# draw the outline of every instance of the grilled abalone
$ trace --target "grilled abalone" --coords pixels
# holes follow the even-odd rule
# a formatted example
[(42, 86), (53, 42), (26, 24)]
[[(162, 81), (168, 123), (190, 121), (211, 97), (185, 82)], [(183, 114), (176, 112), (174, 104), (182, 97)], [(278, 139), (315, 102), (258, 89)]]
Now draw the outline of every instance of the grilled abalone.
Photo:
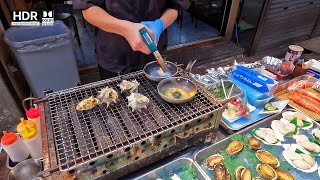
[(274, 168), (278, 168), (280, 165), (280, 163), (276, 157), (270, 153), (266, 151), (262, 150), (258, 150), (256, 154), (256, 156), (262, 163), (267, 164)]
[(252, 176), (250, 170), (242, 166), (240, 166), (236, 169), (235, 174), (235, 176), (236, 180), (252, 180)]
[(216, 165), (215, 166), (213, 171), (215, 179), (216, 180), (231, 180), (231, 176), (228, 169), (222, 164), (218, 164)]
[(227, 154), (232, 155), (230, 156), (236, 155), (240, 153), (244, 147), (243, 143), (242, 143), (239, 141), (232, 141), (228, 146), (226, 149)]
[(259, 174), (263, 177), (267, 179), (274, 180), (278, 179), (277, 178), (277, 174), (275, 170), (270, 166), (266, 164), (260, 164), (258, 165), (257, 165), (256, 169)]
[(261, 150), (261, 145), (259, 140), (255, 138), (252, 137), (248, 139), (247, 142), (249, 148), (255, 151), (259, 150), (260, 148)]
[(139, 111), (143, 109), (146, 109), (149, 102), (149, 99), (145, 96), (139, 93), (132, 93), (131, 95), (127, 97), (128, 101), (128, 106), (131, 107), (133, 112), (135, 111)]
[(121, 91), (121, 93), (127, 93), (125, 92), (133, 93), (137, 91), (138, 90), (138, 86), (141, 84), (136, 80), (129, 81), (127, 80), (123, 80), (118, 86), (120, 87)]
[(278, 174), (278, 179), (281, 180), (294, 180), (294, 177), (286, 171), (278, 169), (277, 171), (276, 169), (277, 176)]
[(224, 163), (224, 159), (221, 155), (217, 154), (211, 156), (207, 159), (206, 164), (207, 162), (207, 167), (210, 169), (214, 169), (214, 166), (218, 164), (222, 164)]
[(107, 106), (108, 108), (111, 103), (116, 103), (118, 100), (118, 94), (114, 89), (110, 88), (108, 86), (102, 89), (97, 93), (99, 93), (97, 97), (100, 101), (101, 103), (105, 103)]
[(95, 98), (92, 96), (88, 98), (81, 101), (76, 105), (76, 109), (77, 111), (81, 111), (88, 110), (93, 108), (100, 103), (99, 99)]

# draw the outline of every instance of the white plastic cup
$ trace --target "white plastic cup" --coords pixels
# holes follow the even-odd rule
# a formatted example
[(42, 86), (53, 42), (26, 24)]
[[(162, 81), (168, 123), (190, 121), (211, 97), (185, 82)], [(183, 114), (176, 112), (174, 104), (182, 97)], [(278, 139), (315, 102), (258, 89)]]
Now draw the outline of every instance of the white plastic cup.
[(9, 157), (10, 157), (11, 161), (16, 162), (20, 162), (28, 158), (29, 154), (28, 148), (26, 146), (23, 142), (19, 135), (15, 135), (17, 136), (17, 140), (13, 143), (9, 145), (5, 145), (1, 143), (1, 147), (5, 150)]

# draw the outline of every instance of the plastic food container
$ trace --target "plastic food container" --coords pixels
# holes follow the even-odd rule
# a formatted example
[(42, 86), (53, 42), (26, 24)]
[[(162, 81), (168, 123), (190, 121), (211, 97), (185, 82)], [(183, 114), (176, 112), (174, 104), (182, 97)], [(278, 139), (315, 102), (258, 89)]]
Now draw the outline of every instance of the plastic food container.
[(38, 159), (42, 157), (42, 145), (40, 133), (38, 133), (36, 128), (28, 128), (28, 126), (26, 126), (24, 130), (21, 134), (24, 143), (27, 147), (33, 159)]
[(28, 158), (29, 154), (29, 152), (26, 146), (23, 142), (21, 138), (19, 136), (12, 132), (8, 133), (5, 131), (3, 132), (4, 136), (1, 139), (1, 146), (6, 152), (10, 158), (13, 162), (20, 162)]

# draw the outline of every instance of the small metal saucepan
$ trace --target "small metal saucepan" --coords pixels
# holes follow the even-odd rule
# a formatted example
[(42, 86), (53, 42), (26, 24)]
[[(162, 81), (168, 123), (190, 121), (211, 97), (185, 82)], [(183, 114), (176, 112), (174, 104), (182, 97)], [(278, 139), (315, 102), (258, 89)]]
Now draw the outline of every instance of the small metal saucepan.
[[(164, 75), (159, 74), (160, 66), (157, 61), (152, 61), (145, 65), (144, 69), (143, 70), (144, 73), (147, 78), (152, 81), (159, 82), (167, 77)], [(172, 76), (175, 76), (177, 74), (178, 70), (177, 66), (173, 63), (168, 61), (166, 61), (166, 64), (169, 69), (171, 72)]]
[(42, 166), (40, 160), (28, 159), (17, 164), (10, 172), (8, 176), (8, 180), (30, 180), (34, 179), (41, 170)]
[[(160, 82), (157, 87), (158, 93), (164, 100), (170, 103), (176, 104), (180, 104), (188, 102), (192, 100), (195, 96), (197, 92), (197, 88), (195, 84), (190, 80), (186, 78), (178, 77), (175, 77), (171, 78), (165, 79)], [(188, 98), (182, 99), (170, 98), (165, 95), (165, 92), (170, 88), (174, 88), (172, 87), (177, 87), (191, 94)]]

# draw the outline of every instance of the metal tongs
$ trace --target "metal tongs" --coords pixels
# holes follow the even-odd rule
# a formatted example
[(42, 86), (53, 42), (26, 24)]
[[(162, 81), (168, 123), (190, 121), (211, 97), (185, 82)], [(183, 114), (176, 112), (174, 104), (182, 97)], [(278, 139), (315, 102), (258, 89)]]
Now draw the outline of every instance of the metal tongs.
[(143, 40), (147, 46), (153, 54), (156, 60), (159, 64), (164, 73), (166, 73), (166, 75), (170, 75), (171, 77), (171, 72), (165, 63), (165, 62), (158, 50), (156, 45), (152, 39), (146, 28), (143, 28), (139, 30), (139, 31)]

